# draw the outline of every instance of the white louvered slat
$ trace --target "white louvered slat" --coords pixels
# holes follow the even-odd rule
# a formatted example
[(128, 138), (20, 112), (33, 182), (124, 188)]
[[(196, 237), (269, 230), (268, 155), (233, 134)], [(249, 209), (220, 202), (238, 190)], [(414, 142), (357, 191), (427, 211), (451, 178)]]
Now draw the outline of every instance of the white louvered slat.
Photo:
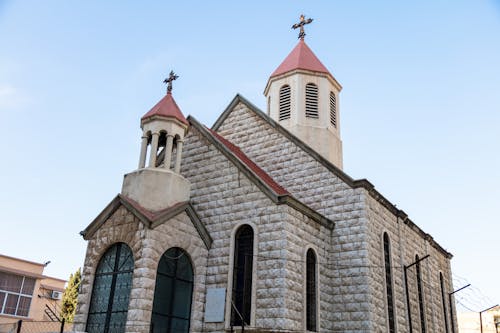
[(312, 83), (308, 83), (306, 86), (306, 98), (305, 109), (306, 117), (311, 118), (319, 118), (318, 107), (318, 89), (316, 85)]

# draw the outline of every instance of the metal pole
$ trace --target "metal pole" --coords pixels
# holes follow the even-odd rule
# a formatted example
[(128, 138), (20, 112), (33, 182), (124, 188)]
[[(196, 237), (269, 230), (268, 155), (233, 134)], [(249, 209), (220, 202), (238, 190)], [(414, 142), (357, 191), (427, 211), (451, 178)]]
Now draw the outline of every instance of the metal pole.
[(63, 316), (61, 323), (60, 333), (63, 333), (64, 331), (65, 319)]
[(483, 333), (482, 317), (482, 312), (479, 313), (480, 317), (480, 332)]
[(482, 313), (485, 312), (489, 311), (490, 310), (499, 306), (498, 304), (497, 304), (479, 312), (480, 316), (480, 332), (483, 333), (482, 318)]
[(411, 333), (413, 332), (412, 323), (411, 311), (410, 300), (409, 292), (408, 288), (407, 269), (417, 264), (430, 256), (431, 255), (427, 255), (409, 265), (405, 265), (404, 268), (405, 289), (406, 290), (407, 310), (408, 313), (409, 331)]
[(21, 331), (23, 321), (21, 320), (18, 321), (17, 329), (17, 333), (20, 333)]
[(449, 297), (450, 314), (451, 318), (451, 323), (452, 333), (455, 333), (455, 323), (454, 319), (453, 308), (452, 295), (470, 286), (472, 284), (467, 284), (467, 285), (460, 288), (450, 293), (448, 293)]

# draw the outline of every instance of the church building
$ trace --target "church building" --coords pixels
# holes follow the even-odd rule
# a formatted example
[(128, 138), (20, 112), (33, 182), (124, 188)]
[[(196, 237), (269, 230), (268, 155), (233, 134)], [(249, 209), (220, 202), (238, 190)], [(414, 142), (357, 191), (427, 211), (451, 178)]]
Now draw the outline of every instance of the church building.
[(181, 333), (250, 332), (261, 333), (284, 332), (364, 332), (457, 333), (455, 310), (449, 294), (453, 291), (450, 262), (452, 255), (387, 199), (367, 179), (354, 179), (344, 172), (341, 133), (340, 84), (306, 44), (304, 26), (313, 20), (302, 18), (293, 28), (301, 28), (297, 45), (270, 76), (264, 90), (268, 109), (264, 112), (240, 95), (236, 95), (211, 128), (191, 116), (186, 117), (173, 98), (172, 83), (178, 77), (171, 71), (166, 95), (141, 118), (142, 139), (138, 168), (124, 176), (122, 190), (81, 233), (88, 242), (74, 328), (76, 332), (101, 333)]

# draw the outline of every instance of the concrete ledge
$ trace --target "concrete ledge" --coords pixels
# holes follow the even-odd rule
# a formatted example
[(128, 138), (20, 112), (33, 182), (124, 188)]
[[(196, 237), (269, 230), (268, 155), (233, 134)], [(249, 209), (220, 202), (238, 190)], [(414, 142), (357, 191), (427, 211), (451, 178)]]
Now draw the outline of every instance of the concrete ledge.
[(144, 168), (132, 172), (124, 176), (122, 191), (123, 195), (135, 201), (148, 210), (156, 211), (164, 209), (169, 207), (176, 203), (180, 202), (189, 201), (190, 193), (190, 182), (180, 175), (172, 171), (159, 168)]

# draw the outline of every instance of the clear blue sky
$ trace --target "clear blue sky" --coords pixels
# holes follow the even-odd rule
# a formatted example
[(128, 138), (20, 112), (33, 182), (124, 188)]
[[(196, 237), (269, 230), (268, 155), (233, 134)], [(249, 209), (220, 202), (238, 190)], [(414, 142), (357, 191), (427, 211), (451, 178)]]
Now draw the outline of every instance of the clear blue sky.
[(340, 105), (345, 171), (354, 178), (367, 178), (391, 201), (407, 212), (412, 220), (455, 255), (451, 263), (455, 274), (465, 278), (495, 302), (499, 304), (500, 173), (500, 0), (342, 1), (249, 1), (245, 2), (185, 1), (129, 2), (119, 1), (0, 1), (0, 206), (1, 210), (0, 253), (41, 262), (52, 260), (45, 273), (65, 279), (82, 264), (86, 245), (79, 234), (120, 190), (123, 174), (136, 169), (140, 143), (139, 118), (163, 96), (165, 87), (161, 82), (172, 68), (181, 76), (174, 86), (174, 95), (185, 115), (191, 114), (210, 127), (237, 92), (264, 109), (265, 100), (262, 93), (268, 77), (295, 45), (297, 33), (289, 29), (301, 12), (315, 19), (307, 28), (307, 43), (343, 86)]

